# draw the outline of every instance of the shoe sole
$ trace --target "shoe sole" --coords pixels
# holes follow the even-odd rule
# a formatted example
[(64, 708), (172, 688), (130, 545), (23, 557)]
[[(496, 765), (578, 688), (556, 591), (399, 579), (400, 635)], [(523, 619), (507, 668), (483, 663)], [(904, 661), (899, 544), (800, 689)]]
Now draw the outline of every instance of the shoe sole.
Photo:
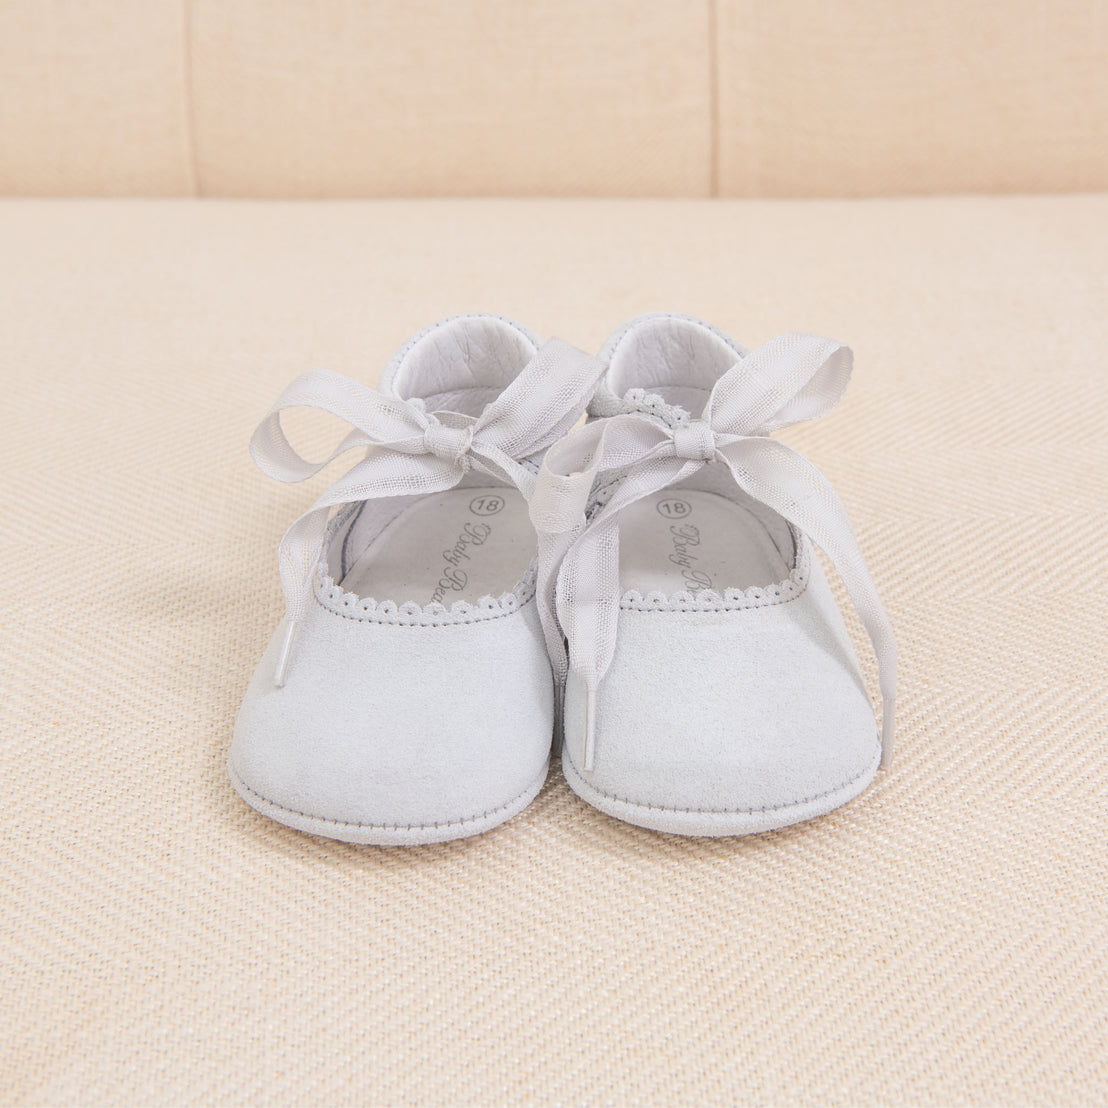
[(240, 779), (231, 765), (227, 766), (230, 781), (242, 799), (252, 808), (271, 820), (303, 832), (340, 841), (362, 845), (403, 846), (434, 844), (479, 835), (506, 822), (523, 810), (537, 795), (545, 782), (549, 767), (548, 762), (538, 777), (519, 795), (504, 805), (475, 816), (451, 822), (409, 826), (348, 823), (310, 815), (280, 806), (256, 793)]
[(690, 810), (640, 804), (602, 792), (590, 785), (564, 750), (562, 757), (563, 772), (569, 786), (581, 799), (613, 818), (651, 830), (687, 836), (708, 837), (740, 836), (779, 829), (824, 815), (845, 804), (863, 792), (873, 780), (880, 765), (881, 753), (879, 745), (871, 762), (860, 776), (817, 796), (779, 807), (744, 811)]

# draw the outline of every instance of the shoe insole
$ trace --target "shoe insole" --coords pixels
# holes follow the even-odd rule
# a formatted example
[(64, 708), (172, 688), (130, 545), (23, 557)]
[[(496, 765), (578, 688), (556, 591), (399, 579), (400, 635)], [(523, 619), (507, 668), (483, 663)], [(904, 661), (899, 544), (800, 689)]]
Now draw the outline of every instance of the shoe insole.
[(341, 583), (345, 590), (380, 601), (452, 604), (460, 600), (473, 603), (485, 596), (497, 597), (511, 590), (523, 578), (535, 554), (536, 542), (525, 500), (515, 488), (465, 488), (425, 496), (394, 518), (355, 561)]
[(793, 540), (786, 523), (778, 517), (768, 526), (758, 513), (713, 492), (669, 488), (625, 508), (620, 517), (620, 587), (647, 594), (655, 590), (670, 595), (680, 591), (695, 593), (711, 590), (721, 594), (727, 589), (771, 585), (789, 578), (793, 562)]

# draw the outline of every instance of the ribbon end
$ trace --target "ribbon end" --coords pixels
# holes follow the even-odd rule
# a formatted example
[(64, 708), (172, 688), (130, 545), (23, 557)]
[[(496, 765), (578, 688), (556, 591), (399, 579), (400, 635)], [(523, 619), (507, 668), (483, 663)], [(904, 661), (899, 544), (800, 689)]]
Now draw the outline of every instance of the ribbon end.
[(286, 631), (277, 662), (274, 675), (274, 686), (280, 688), (284, 686), (291, 656), (294, 639), (299, 624), (297, 620), (288, 619)]
[(895, 697), (888, 697), (883, 700), (881, 742), (882, 749), (880, 767), (883, 771), (891, 766), (894, 742), (895, 724)]
[(593, 772), (595, 764), (595, 712), (596, 690), (589, 682), (585, 684), (585, 731), (584, 768), (585, 772)]

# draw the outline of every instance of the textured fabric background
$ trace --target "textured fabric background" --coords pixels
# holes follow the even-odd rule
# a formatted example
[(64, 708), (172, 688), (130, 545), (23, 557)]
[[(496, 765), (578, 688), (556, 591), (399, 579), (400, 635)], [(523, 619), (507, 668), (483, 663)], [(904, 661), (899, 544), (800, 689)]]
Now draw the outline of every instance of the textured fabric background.
[(6, 0), (0, 6), (0, 193), (36, 195), (167, 195), (195, 193), (197, 186), (190, 142), (186, 7), (173, 0)]
[[(0, 560), (0, 1102), (24, 1105), (194, 1104), (1103, 1104), (1108, 1098), (1108, 631), (1108, 319), (1108, 196), (1046, 199), (831, 202), (396, 202), (337, 205), (49, 202), (0, 203)], [(328, 481), (277, 487), (253, 470), (245, 447), (253, 427), (291, 375), (316, 365), (374, 380), (390, 351), (418, 326), (449, 311), (494, 309), (593, 350), (624, 317), (655, 307), (699, 313), (753, 344), (791, 327), (826, 333), (854, 344), (858, 370), (845, 402), (830, 418), (787, 435), (832, 477), (848, 506), (898, 632), (902, 657), (899, 754), (893, 769), (853, 804), (813, 824), (744, 840), (686, 841), (618, 824), (577, 801), (556, 772), (535, 805), (507, 826), (473, 841), (410, 850), (359, 848), (308, 837), (267, 822), (236, 799), (223, 774), (233, 712), (281, 606), (274, 551), (284, 527)]]
[(1100, 0), (783, 0), (703, 0), (681, 4), (658, 0), (410, 0), (402, 4), (321, 0), (7, 0), (0, 7), (0, 194), (157, 194), (295, 197), (437, 195), (783, 196), (1064, 191), (1108, 188), (1108, 7)]

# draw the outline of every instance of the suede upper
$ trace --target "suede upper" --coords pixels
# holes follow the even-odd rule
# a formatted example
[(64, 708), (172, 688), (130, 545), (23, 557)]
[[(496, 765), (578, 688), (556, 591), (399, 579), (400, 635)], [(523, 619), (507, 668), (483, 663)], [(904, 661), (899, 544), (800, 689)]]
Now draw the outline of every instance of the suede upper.
[[(855, 784), (859, 792), (875, 773), (881, 750), (872, 710), (840, 613), (817, 560), (813, 556), (804, 589), (790, 601), (742, 610), (673, 612), (621, 610), (615, 657), (599, 689), (597, 709), (598, 751), (594, 771), (586, 776), (590, 800), (609, 798), (657, 812), (634, 819), (665, 830), (687, 829), (686, 814), (708, 816), (700, 833), (737, 833), (790, 822), (788, 811)], [(581, 686), (571, 673), (565, 696), (566, 740), (562, 755), (580, 780), (583, 757)]]

